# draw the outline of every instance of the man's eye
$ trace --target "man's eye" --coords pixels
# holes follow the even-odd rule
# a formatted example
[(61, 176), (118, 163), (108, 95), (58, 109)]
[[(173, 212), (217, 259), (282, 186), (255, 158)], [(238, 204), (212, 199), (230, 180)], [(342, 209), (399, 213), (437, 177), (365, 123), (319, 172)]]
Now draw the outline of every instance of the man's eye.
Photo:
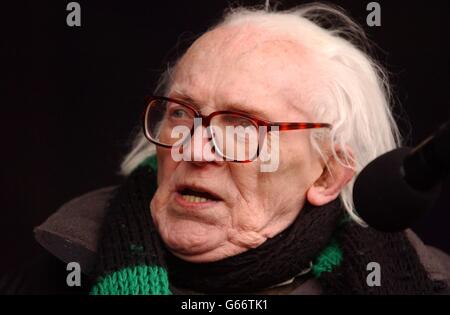
[(253, 124), (250, 122), (245, 120), (246, 121), (243, 121), (239, 124), (243, 127), (246, 128), (253, 127)]
[(177, 119), (183, 118), (187, 118), (189, 116), (185, 109), (173, 109), (170, 114), (171, 117), (174, 118), (179, 118)]
[(254, 124), (249, 121), (245, 119), (243, 119), (239, 120), (236, 124), (236, 125), (245, 129), (246, 130), (248, 130), (250, 128), (254, 128)]

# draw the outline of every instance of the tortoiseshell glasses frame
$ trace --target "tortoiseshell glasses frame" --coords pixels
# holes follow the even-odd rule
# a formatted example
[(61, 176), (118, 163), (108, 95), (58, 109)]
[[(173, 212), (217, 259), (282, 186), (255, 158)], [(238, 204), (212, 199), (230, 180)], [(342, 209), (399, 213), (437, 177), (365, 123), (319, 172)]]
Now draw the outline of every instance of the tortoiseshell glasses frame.
[[(259, 118), (242, 112), (226, 110), (212, 112), (207, 116), (202, 115), (200, 111), (193, 105), (183, 100), (161, 96), (148, 96), (147, 104), (143, 113), (143, 128), (146, 138), (151, 142), (159, 146), (167, 148), (171, 148), (175, 145), (173, 144), (161, 142), (155, 135), (152, 135), (152, 129), (156, 126), (149, 126), (152, 121), (150, 113), (152, 110), (158, 112), (157, 106), (162, 106), (162, 104), (172, 103), (178, 105), (192, 115), (187, 119), (192, 119), (192, 125), (190, 135), (193, 136), (194, 132), (194, 118), (200, 118), (203, 127), (207, 129), (211, 126), (211, 121), (222, 115), (236, 117), (236, 119), (241, 119), (247, 123), (251, 123), (257, 130), (261, 127), (265, 127), (269, 133), (273, 127), (277, 127), (278, 131), (299, 130), (308, 129), (327, 128), (331, 129), (332, 125), (327, 123), (305, 122), (274, 122)], [(227, 160), (234, 162), (249, 162), (254, 159), (237, 160), (233, 160)], [(214, 148), (222, 157), (226, 157), (221, 151)], [(256, 158), (259, 154), (259, 145), (258, 148)], [(217, 146), (216, 141), (213, 141), (214, 145)]]

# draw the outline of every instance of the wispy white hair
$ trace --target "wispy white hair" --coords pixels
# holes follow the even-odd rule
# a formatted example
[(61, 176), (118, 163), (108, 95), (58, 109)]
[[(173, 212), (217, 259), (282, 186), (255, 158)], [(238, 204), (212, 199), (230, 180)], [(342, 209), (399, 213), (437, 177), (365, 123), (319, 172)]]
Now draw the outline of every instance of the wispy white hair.
[[(331, 153), (341, 164), (355, 169), (357, 173), (374, 158), (400, 145), (400, 135), (391, 111), (391, 95), (387, 76), (380, 65), (375, 62), (369, 55), (368, 41), (363, 30), (340, 9), (319, 3), (306, 4), (286, 11), (270, 11), (266, 4), (264, 8), (247, 8), (239, 7), (228, 10), (221, 22), (212, 28), (229, 25), (251, 24), (284, 35), (299, 42), (317, 61), (320, 87), (311, 98), (314, 120), (331, 123), (333, 127), (326, 137), (329, 141), (329, 152), (325, 153), (322, 145), (323, 133), (311, 131), (311, 142), (322, 158)], [(121, 173), (126, 176), (144, 160), (155, 152), (155, 147), (145, 139), (141, 131), (135, 139), (133, 146), (121, 165)], [(354, 177), (339, 194), (344, 207), (352, 218), (360, 224), (365, 225), (355, 211), (352, 196)], [(170, 85), (170, 68), (161, 77), (156, 93), (165, 93)]]

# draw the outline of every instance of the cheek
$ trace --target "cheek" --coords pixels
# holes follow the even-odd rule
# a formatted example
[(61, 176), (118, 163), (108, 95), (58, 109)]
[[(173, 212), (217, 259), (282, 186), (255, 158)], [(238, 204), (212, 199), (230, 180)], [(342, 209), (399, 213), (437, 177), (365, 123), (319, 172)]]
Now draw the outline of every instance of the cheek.
[(256, 161), (248, 163), (230, 163), (228, 164), (230, 171), (230, 176), (232, 180), (236, 186), (239, 190), (245, 190), (247, 189), (251, 191), (257, 183), (259, 175), (259, 161)]
[(297, 211), (303, 204), (307, 190), (321, 174), (321, 166), (320, 161), (309, 144), (306, 137), (293, 131), (291, 135), (287, 135), (282, 143), (280, 143), (280, 163), (277, 171), (270, 173), (262, 173), (260, 177), (260, 195), (267, 197), (265, 201), (276, 213), (280, 208), (283, 211)]
[(258, 191), (261, 184), (259, 166), (259, 162), (257, 161), (250, 163), (229, 163), (230, 172), (229, 172), (231, 181), (233, 184), (232, 192), (233, 207), (237, 211), (243, 213), (239, 208), (244, 209), (259, 207), (261, 206), (261, 204)]
[(300, 131), (286, 132), (286, 136), (282, 144), (280, 142), (280, 162), (280, 168), (284, 174), (284, 176), (293, 177), (297, 178), (297, 182), (312, 183), (315, 176), (321, 169), (320, 156), (313, 147), (309, 140), (309, 132), (305, 129)]

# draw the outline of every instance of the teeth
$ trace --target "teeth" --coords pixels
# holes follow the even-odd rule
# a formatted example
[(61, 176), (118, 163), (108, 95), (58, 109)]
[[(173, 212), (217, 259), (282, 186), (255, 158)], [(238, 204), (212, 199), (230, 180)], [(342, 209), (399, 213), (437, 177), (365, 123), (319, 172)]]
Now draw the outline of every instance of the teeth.
[(189, 202), (197, 203), (202, 202), (207, 202), (209, 199), (201, 197), (190, 195), (182, 195), (182, 198)]

